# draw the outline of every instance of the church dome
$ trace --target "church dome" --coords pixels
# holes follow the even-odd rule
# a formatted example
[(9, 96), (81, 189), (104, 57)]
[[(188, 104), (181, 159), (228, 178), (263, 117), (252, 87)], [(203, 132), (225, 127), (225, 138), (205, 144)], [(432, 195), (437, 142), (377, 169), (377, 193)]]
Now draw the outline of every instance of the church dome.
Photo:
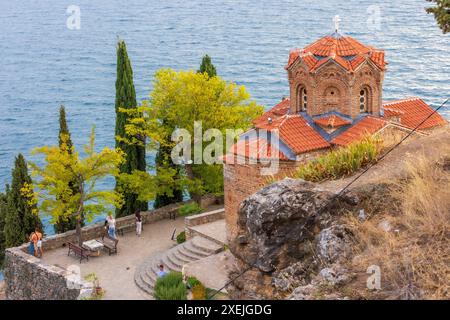
[(384, 58), (384, 51), (375, 48), (371, 46), (367, 46), (349, 36), (345, 36), (336, 32), (321, 38), (302, 49), (295, 49), (290, 52), (288, 64), (285, 69), (288, 69), (299, 59), (303, 60), (310, 72), (315, 72), (323, 65), (332, 60), (341, 66), (347, 71), (352, 72), (355, 70), (367, 60), (371, 61), (379, 70), (384, 70), (387, 63)]

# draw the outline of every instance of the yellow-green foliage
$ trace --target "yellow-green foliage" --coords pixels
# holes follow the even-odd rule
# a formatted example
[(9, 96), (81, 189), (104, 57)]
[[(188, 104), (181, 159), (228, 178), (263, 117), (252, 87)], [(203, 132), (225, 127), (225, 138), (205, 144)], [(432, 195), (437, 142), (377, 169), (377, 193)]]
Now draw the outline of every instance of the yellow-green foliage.
[[(228, 82), (218, 76), (209, 77), (207, 73), (198, 73), (194, 71), (177, 71), (170, 69), (161, 69), (156, 72), (153, 82), (153, 89), (148, 100), (143, 102), (138, 109), (120, 109), (130, 115), (130, 120), (126, 127), (127, 135), (131, 137), (129, 143), (142, 143), (142, 139), (134, 137), (147, 137), (146, 141), (150, 150), (155, 151), (162, 147), (172, 150), (176, 143), (171, 140), (171, 136), (175, 129), (184, 128), (190, 133), (192, 142), (194, 142), (194, 121), (201, 122), (201, 132), (202, 136), (208, 129), (218, 129), (213, 131), (225, 135), (228, 128), (238, 130), (242, 133), (252, 125), (252, 120), (262, 114), (264, 109), (251, 100), (249, 94), (245, 88), (232, 82)], [(157, 177), (136, 172), (121, 177), (124, 184), (131, 187), (139, 196), (139, 200), (153, 200), (157, 194), (171, 195), (173, 189), (188, 190), (192, 194), (212, 193), (220, 195), (223, 191), (223, 177), (222, 166), (217, 164), (192, 164), (193, 178), (183, 170), (175, 170), (171, 167), (171, 163), (167, 160), (167, 164), (159, 165)], [(215, 135), (208, 141), (199, 146), (215, 157), (221, 156), (225, 150), (226, 145), (225, 141), (215, 141)]]
[(330, 179), (336, 179), (351, 174), (365, 166), (376, 161), (382, 149), (382, 141), (379, 137), (368, 136), (362, 140), (329, 152), (299, 167), (299, 168), (295, 175), (296, 178), (300, 178), (309, 181), (318, 182)]
[[(84, 149), (85, 157), (81, 159), (75, 150), (67, 145), (67, 136), (61, 134), (62, 146), (45, 146), (33, 150), (33, 154), (38, 154), (44, 157), (42, 167), (34, 163), (30, 163), (33, 170), (33, 176), (38, 178), (36, 186), (38, 190), (35, 194), (30, 194), (34, 191), (29, 188), (23, 188), (22, 192), (29, 192), (29, 201), (34, 203), (36, 195), (40, 200), (40, 211), (52, 216), (52, 222), (55, 223), (61, 219), (66, 220), (73, 217), (79, 220), (84, 216), (89, 222), (97, 213), (104, 213), (110, 205), (122, 206), (122, 198), (120, 194), (110, 190), (97, 190), (96, 186), (99, 181), (109, 176), (114, 176), (118, 174), (118, 166), (123, 162), (124, 156), (123, 151), (106, 148), (97, 153), (94, 148), (95, 132), (93, 127), (90, 142)], [(74, 193), (73, 187), (74, 180), (79, 189)]]
[(199, 283), (195, 285), (194, 285), (192, 289), (192, 300), (205, 300), (206, 298), (206, 289), (203, 284)]

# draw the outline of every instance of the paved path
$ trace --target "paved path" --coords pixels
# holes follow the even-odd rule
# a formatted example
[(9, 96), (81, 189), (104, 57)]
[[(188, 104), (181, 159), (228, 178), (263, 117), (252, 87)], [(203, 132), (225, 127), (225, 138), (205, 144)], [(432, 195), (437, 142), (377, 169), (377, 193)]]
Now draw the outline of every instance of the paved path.
[(100, 257), (91, 257), (88, 262), (84, 261), (80, 264), (73, 256), (67, 257), (67, 248), (62, 248), (44, 252), (43, 264), (56, 264), (62, 267), (66, 268), (70, 265), (76, 265), (80, 267), (82, 276), (95, 272), (99, 278), (101, 286), (107, 291), (103, 299), (148, 299), (148, 297), (138, 289), (134, 282), (134, 275), (136, 267), (140, 265), (150, 256), (159, 254), (173, 247), (177, 243), (170, 239), (174, 229), (177, 229), (176, 234), (184, 230), (184, 217), (179, 217), (175, 220), (164, 220), (154, 223), (144, 225), (144, 230), (141, 237), (137, 237), (134, 232), (126, 233), (123, 237), (119, 235), (118, 251), (117, 255), (108, 256), (107, 252), (103, 251)]

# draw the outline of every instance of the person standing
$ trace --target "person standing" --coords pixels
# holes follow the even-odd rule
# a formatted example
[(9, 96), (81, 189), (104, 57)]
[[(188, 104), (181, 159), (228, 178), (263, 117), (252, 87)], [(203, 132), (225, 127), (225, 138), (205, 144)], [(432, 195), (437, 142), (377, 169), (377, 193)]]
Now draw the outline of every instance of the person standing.
[(112, 213), (109, 213), (107, 218), (108, 226), (108, 235), (113, 238), (117, 238), (116, 233), (115, 219), (114, 218), (112, 215)]
[(136, 225), (136, 235), (140, 237), (141, 236), (142, 228), (142, 217), (139, 209), (137, 209), (135, 213)]
[(34, 255), (36, 257), (42, 258), (43, 253), (42, 246), (42, 234), (43, 233), (39, 232), (38, 228), (35, 228), (35, 231), (31, 234), (30, 239), (31, 242), (33, 243)]

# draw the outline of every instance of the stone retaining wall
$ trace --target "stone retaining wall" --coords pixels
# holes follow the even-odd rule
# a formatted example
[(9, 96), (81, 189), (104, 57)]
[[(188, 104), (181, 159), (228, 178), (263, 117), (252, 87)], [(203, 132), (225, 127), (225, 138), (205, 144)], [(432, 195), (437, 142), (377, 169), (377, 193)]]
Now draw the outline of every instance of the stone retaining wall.
[(90, 296), (92, 289), (92, 283), (81, 280), (79, 276), (75, 275), (67, 270), (54, 265), (49, 266), (42, 264), (41, 260), (24, 252), (26, 250), (27, 244), (20, 247), (7, 249), (5, 253), (5, 271), (4, 269), (6, 288), (6, 298), (9, 300), (74, 300), (84, 296)]
[[(92, 284), (78, 279), (69, 271), (60, 267), (52, 265), (48, 266), (41, 263), (41, 260), (27, 253), (28, 243), (21, 246), (7, 249), (5, 257), (4, 270), (6, 289), (6, 298), (10, 300), (71, 300), (89, 296), (92, 289)], [(187, 202), (174, 204), (157, 209), (140, 213), (142, 214), (143, 224), (153, 223), (160, 220), (167, 219), (174, 215), (181, 206), (192, 201)], [(43, 249), (46, 251), (62, 247), (69, 242), (77, 242), (76, 232), (73, 230), (68, 232), (43, 238)], [(82, 227), (82, 234), (83, 242), (101, 237), (104, 231), (104, 222), (94, 224)], [(117, 228), (135, 225), (135, 215), (128, 216), (116, 219), (116, 226)], [(207, 195), (202, 198), (201, 206), (206, 207), (224, 200), (219, 197)]]

